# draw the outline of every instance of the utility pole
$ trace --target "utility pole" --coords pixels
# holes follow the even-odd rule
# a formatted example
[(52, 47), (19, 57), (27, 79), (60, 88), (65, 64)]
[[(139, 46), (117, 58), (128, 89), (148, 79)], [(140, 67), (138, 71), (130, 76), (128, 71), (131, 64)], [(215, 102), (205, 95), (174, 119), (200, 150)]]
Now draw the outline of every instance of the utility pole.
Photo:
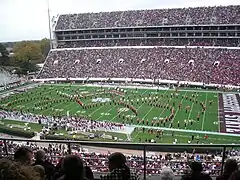
[(49, 37), (50, 45), (50, 49), (52, 49), (53, 48), (52, 43), (52, 33), (51, 22), (50, 13), (49, 0), (47, 0), (48, 6), (48, 18), (49, 32)]

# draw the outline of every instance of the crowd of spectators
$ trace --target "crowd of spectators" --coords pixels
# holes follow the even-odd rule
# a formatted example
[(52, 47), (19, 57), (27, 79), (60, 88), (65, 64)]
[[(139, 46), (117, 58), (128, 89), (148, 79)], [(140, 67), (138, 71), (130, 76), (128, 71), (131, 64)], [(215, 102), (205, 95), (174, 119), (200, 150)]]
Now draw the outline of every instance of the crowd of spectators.
[(141, 10), (120, 11), (112, 12), (89, 13), (77, 14), (70, 14), (60, 15), (56, 25), (56, 30), (83, 29), (96, 28), (119, 27), (149, 26), (170, 25), (187, 25), (189, 24), (194, 25), (217, 24), (239, 24), (240, 22), (239, 12), (240, 6), (216, 6), (212, 7), (197, 7), (191, 8), (165, 9)]
[(200, 82), (209, 83), (239, 85), (240, 81), (240, 70), (239, 66), (240, 54), (238, 49), (214, 48), (189, 48), (157, 47), (144, 47), (140, 48), (126, 47), (121, 47), (117, 48), (65, 49), (52, 50), (49, 54), (41, 71), (38, 78), (121, 78), (159, 79), (176, 80), (183, 81)]
[(68, 41), (61, 43), (58, 44), (58, 48), (68, 48), (89, 47), (103, 47), (122, 46), (205, 46), (226, 47), (239, 47), (240, 45), (240, 41), (236, 39), (143, 39), (127, 39), (121, 40), (123, 39), (118, 39), (116, 40), (92, 40), (72, 41)]
[[(91, 180), (93, 176), (93, 172), (106, 174), (110, 169), (111, 173), (117, 167), (111, 167), (111, 161), (120, 162), (118, 169), (120, 167), (130, 172), (130, 176), (142, 175), (144, 168), (142, 155), (124, 155), (120, 153), (110, 153), (84, 152), (81, 147), (77, 145), (72, 147), (71, 155), (69, 156), (69, 152), (66, 145), (60, 144), (47, 144), (25, 143), (24, 145), (20, 142), (6, 141), (9, 158), (14, 154), (14, 160), (25, 166), (33, 165), (34, 169), (38, 175), (50, 180), (51, 179), (57, 179), (63, 175), (64, 173), (61, 168), (67, 168), (71, 169), (72, 167), (70, 163), (65, 167), (64, 163), (68, 157), (75, 157), (75, 162), (80, 160), (84, 170), (80, 173), (86, 172), (90, 172)], [(164, 153), (156, 155), (154, 154), (146, 156), (146, 170), (147, 175), (154, 175), (159, 174), (169, 176), (173, 178), (176, 175), (184, 175), (181, 179), (191, 179), (191, 176), (203, 176), (202, 179), (211, 179), (208, 175), (219, 175), (221, 168), (221, 153), (215, 153), (199, 154), (195, 152), (189, 153)], [(235, 150), (231, 152), (226, 153), (227, 161), (226, 161), (224, 170), (222, 175), (217, 178), (219, 180), (227, 180), (234, 172), (238, 170), (237, 161), (239, 158), (240, 152)], [(1, 163), (8, 161), (3, 157), (6, 157), (5, 151), (6, 151), (4, 143), (0, 142), (0, 150), (1, 156), (0, 165), (3, 169), (7, 167), (8, 164), (4, 165)], [(193, 172), (189, 174), (189, 168), (191, 168)], [(108, 179), (106, 176), (101, 179)], [(9, 161), (8, 163), (14, 163)], [(125, 173), (121, 175), (126, 175)]]
[(47, 127), (53, 127), (66, 129), (67, 131), (74, 132), (78, 131), (83, 132), (105, 131), (124, 130), (125, 126), (123, 124), (119, 123), (105, 121), (101, 121), (91, 120), (84, 117), (76, 117), (78, 118), (72, 117), (52, 117), (27, 113), (20, 112), (16, 111), (8, 111), (0, 110), (0, 119), (10, 119), (15, 120), (32, 123), (37, 123), (45, 125), (47, 125)]
[(11, 72), (7, 71), (1, 67), (0, 68), (0, 91), (3, 90), (11, 88), (19, 85), (19, 83), (20, 85), (22, 80), (23, 82), (24, 78), (19, 78), (18, 75), (10, 73)]

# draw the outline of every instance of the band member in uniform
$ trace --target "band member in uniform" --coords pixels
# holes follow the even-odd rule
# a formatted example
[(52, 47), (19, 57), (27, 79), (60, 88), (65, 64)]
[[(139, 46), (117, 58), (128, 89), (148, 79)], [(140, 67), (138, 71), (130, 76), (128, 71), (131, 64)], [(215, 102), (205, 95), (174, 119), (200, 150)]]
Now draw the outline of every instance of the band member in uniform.
[(187, 124), (187, 121), (185, 119), (184, 122), (185, 125), (184, 125), (186, 129)]
[(210, 107), (212, 105), (213, 101), (212, 99), (210, 102), (209, 100)]
[(197, 118), (198, 123), (200, 119), (200, 113), (198, 111)]
[(179, 107), (180, 110), (182, 106), (181, 102), (178, 107)]

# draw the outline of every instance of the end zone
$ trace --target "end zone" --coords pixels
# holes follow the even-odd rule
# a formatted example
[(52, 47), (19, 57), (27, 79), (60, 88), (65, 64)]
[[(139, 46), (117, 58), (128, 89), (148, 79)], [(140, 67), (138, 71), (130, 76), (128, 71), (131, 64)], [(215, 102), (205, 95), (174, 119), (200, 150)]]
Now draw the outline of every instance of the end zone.
[(219, 107), (218, 111), (220, 124), (220, 131), (221, 133), (240, 134), (240, 98), (239, 94), (225, 93), (219, 93)]

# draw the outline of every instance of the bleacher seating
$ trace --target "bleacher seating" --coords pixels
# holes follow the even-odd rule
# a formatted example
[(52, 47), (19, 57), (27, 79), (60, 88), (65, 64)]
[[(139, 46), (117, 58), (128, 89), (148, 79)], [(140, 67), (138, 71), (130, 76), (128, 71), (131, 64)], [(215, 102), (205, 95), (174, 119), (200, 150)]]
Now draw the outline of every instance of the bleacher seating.
[(186, 81), (197, 82), (238, 85), (240, 84), (240, 70), (239, 66), (240, 60), (240, 56), (239, 49), (199, 48), (191, 48), (159, 47), (121, 47), (117, 48), (67, 49), (52, 50), (49, 54), (41, 71), (38, 78), (87, 78), (91, 77), (98, 78), (129, 78), (152, 79), (182, 80)]
[(184, 25), (188, 24), (193, 25), (226, 24), (240, 24), (240, 6), (216, 6), (214, 7), (199, 7), (189, 8), (167, 9), (143, 10), (120, 11), (112, 12), (89, 13), (79, 14), (70, 14), (60, 15), (56, 26), (56, 30), (83, 29), (96, 28), (119, 27), (147, 26), (170, 25)]

